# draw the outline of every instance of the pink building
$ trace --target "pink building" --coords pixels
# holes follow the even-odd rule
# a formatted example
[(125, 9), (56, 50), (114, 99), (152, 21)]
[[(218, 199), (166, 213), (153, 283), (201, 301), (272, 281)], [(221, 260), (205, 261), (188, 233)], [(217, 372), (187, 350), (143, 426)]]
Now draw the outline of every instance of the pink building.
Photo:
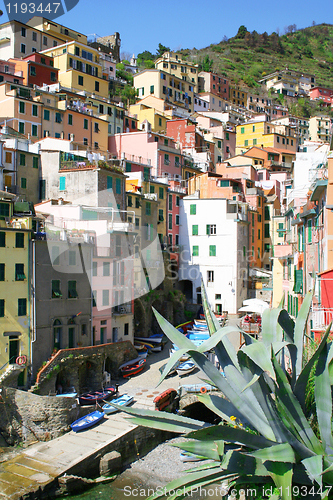
[(328, 107), (331, 107), (333, 103), (333, 90), (328, 88), (316, 86), (310, 89), (310, 100), (318, 100), (323, 101), (323, 104)]
[(156, 177), (164, 177), (167, 175), (174, 177), (178, 175), (180, 179), (182, 174), (181, 167), (181, 150), (176, 147), (175, 140), (171, 137), (153, 132), (139, 131), (135, 132), (117, 134), (109, 137), (109, 151), (114, 154), (119, 158), (125, 158), (128, 162), (132, 161), (145, 164), (151, 167), (151, 174)]

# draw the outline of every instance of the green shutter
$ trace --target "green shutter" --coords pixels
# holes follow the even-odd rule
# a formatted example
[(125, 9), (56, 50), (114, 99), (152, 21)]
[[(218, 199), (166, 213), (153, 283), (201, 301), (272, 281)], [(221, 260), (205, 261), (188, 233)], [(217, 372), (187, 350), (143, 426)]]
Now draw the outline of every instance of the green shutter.
[(116, 179), (116, 194), (121, 194), (121, 179), (117, 178)]
[(269, 238), (270, 236), (270, 226), (269, 224), (265, 224), (264, 226), (264, 230), (265, 238)]
[(110, 190), (112, 189), (113, 185), (113, 180), (112, 176), (107, 176), (107, 189)]
[(192, 235), (198, 235), (198, 225), (192, 225)]
[(199, 246), (195, 245), (197, 246), (193, 246), (192, 251), (192, 256), (199, 256)]
[(209, 248), (209, 256), (216, 256), (216, 246), (214, 245), (210, 245)]
[(299, 270), (295, 270), (295, 274), (294, 278), (295, 282), (294, 285), (294, 290), (292, 290), (296, 293), (302, 293), (303, 287), (303, 270), (301, 269)]
[(196, 205), (190, 205), (190, 215), (196, 215)]

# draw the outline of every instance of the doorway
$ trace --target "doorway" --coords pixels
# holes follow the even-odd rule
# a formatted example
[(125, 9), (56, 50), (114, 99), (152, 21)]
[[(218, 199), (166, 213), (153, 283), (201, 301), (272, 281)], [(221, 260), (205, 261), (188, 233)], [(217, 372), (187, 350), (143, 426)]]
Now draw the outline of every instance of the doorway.
[(9, 339), (9, 364), (15, 364), (16, 360), (19, 355), (19, 341), (17, 337), (15, 336), (10, 336)]

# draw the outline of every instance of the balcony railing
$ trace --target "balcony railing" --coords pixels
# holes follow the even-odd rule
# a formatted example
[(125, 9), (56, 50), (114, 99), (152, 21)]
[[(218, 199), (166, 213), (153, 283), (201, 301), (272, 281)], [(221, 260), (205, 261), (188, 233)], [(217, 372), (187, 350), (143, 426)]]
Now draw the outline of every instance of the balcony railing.
[(131, 314), (132, 312), (131, 305), (129, 304), (124, 304), (122, 305), (114, 306), (112, 312), (113, 315), (122, 315)]

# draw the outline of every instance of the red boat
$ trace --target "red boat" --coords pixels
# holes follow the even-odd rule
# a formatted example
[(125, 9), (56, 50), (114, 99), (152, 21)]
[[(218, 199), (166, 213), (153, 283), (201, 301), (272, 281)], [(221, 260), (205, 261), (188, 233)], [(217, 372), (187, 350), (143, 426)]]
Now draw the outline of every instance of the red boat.
[(97, 392), (95, 392), (85, 393), (80, 396), (79, 397), (79, 402), (81, 406), (86, 405), (91, 405), (102, 402), (103, 401), (110, 398), (111, 396), (116, 394), (116, 388), (112, 386), (113, 387), (109, 387), (103, 391)]
[(166, 390), (156, 397), (155, 398), (153, 402), (155, 403), (155, 410), (160, 411), (161, 411), (173, 401), (177, 395), (177, 391), (171, 388)]
[(121, 368), (121, 372), (124, 378), (140, 373), (144, 368), (146, 363), (146, 359), (140, 359), (139, 361), (133, 364), (129, 364)]

